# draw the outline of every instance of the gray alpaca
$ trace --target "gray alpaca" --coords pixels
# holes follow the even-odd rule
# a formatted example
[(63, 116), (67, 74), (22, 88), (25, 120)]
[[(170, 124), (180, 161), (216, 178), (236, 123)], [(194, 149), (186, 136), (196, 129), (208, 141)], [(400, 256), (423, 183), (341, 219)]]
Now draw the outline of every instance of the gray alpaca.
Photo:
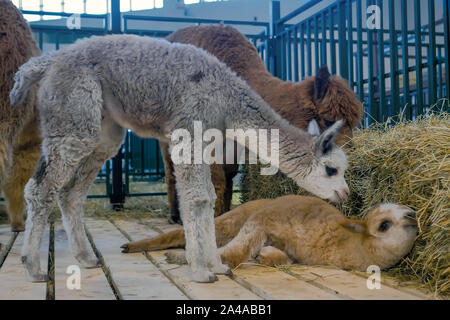
[[(116, 153), (124, 137), (125, 129), (130, 129), (140, 136), (157, 138), (172, 146), (171, 132), (182, 127), (193, 133), (193, 121), (202, 121), (203, 129), (216, 128), (224, 132), (226, 128), (279, 129), (280, 143), (280, 169), (304, 188), (320, 197), (336, 201), (347, 197), (348, 188), (343, 176), (347, 165), (345, 153), (333, 144), (333, 139), (342, 125), (341, 120), (321, 135), (313, 136), (292, 126), (278, 115), (240, 78), (216, 58), (202, 50), (189, 45), (173, 44), (163, 40), (127, 35), (113, 35), (82, 40), (69, 47), (46, 56), (30, 59), (16, 74), (14, 87), (10, 96), (12, 105), (17, 106), (23, 102), (29, 89), (34, 83), (39, 82), (38, 103), (43, 139), (43, 156), (32, 179), (28, 183), (25, 190), (28, 213), (22, 259), (31, 281), (45, 281), (45, 276), (40, 270), (39, 248), (50, 210), (57, 199), (62, 213), (64, 226), (69, 236), (73, 254), (84, 267), (95, 267), (99, 265), (97, 258), (90, 253), (82, 219), (84, 202), (89, 188), (104, 162)], [(216, 275), (230, 272), (227, 266), (222, 264), (216, 248), (213, 211), (216, 196), (211, 182), (209, 164), (180, 164), (174, 166), (178, 193), (181, 200), (181, 216), (185, 227), (187, 259), (196, 282), (211, 282), (217, 279)], [(318, 134), (316, 125), (311, 123), (311, 133)]]

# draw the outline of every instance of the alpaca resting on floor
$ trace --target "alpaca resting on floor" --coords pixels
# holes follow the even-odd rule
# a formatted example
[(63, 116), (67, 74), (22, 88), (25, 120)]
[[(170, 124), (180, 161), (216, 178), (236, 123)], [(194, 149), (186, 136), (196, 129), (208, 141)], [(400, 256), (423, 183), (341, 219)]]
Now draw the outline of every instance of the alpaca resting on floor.
[[(270, 200), (266, 199), (250, 201), (215, 219), (217, 245), (223, 262), (232, 268), (256, 256), (260, 263), (272, 266), (297, 262), (308, 265), (332, 265), (340, 268), (364, 271), (371, 265), (376, 265), (383, 269), (391, 267), (411, 250), (417, 233), (417, 224), (414, 212), (409, 207), (393, 204), (383, 204), (370, 210), (364, 220), (356, 220), (347, 218), (334, 207), (319, 198), (294, 195), (290, 195)], [(122, 245), (123, 252), (137, 252), (145, 250), (158, 250), (181, 247), (185, 245), (183, 230), (176, 230), (156, 237)], [(170, 262), (181, 264), (185, 261), (184, 252), (166, 252)]]
[[(318, 122), (321, 132), (338, 120), (343, 119), (344, 125), (336, 139), (337, 145), (344, 145), (352, 136), (352, 129), (359, 124), (362, 114), (362, 106), (354, 92), (349, 88), (346, 80), (336, 76), (330, 76), (329, 71), (326, 67), (319, 70), (315, 77), (311, 77), (299, 83), (280, 80), (269, 73), (254, 46), (246, 37), (233, 27), (220, 25), (206, 25), (189, 27), (178, 30), (167, 37), (167, 41), (190, 44), (205, 50), (213, 55), (223, 62), (247, 82), (253, 90), (257, 93), (279, 114), (295, 126), (305, 130), (313, 118)], [(213, 164), (211, 167), (212, 179), (217, 195), (215, 207), (215, 216), (219, 215), (230, 210), (232, 196), (233, 178), (237, 173), (238, 165), (227, 165)], [(175, 179), (173, 173), (173, 167), (168, 156), (168, 146), (162, 143), (161, 148), (164, 160), (170, 212), (170, 222), (179, 222), (178, 202), (175, 189)]]
[[(83, 223), (83, 205), (88, 191), (105, 161), (117, 153), (128, 128), (141, 137), (152, 137), (169, 144), (171, 149), (176, 150), (181, 141), (190, 148), (182, 152), (185, 160), (175, 164), (175, 174), (186, 238), (186, 254), (193, 273), (193, 279), (200, 282), (208, 282), (217, 280), (215, 273), (229, 272), (229, 268), (222, 264), (217, 251), (214, 229), (214, 205), (216, 197), (210, 174), (210, 166), (203, 161), (196, 162), (196, 126), (200, 125), (200, 130), (212, 129), (223, 135), (231, 130), (267, 129), (267, 142), (278, 137), (278, 145), (274, 144), (278, 162), (275, 168), (280, 170), (302, 187), (320, 197), (334, 201), (346, 200), (349, 192), (344, 176), (348, 163), (344, 152), (332, 142), (342, 126), (342, 121), (337, 122), (319, 136), (314, 136), (290, 124), (280, 116), (240, 78), (224, 64), (203, 50), (193, 46), (133, 35), (111, 35), (84, 39), (63, 49), (44, 56), (31, 59), (21, 67), (15, 76), (15, 83), (10, 95), (11, 105), (18, 106), (24, 101), (31, 86), (39, 82), (38, 104), (43, 142), (43, 155), (33, 176), (26, 185), (27, 219), (21, 258), (31, 281), (46, 281), (46, 276), (41, 272), (39, 250), (47, 219), (54, 204), (58, 202), (74, 256), (84, 267), (95, 267), (100, 263), (90, 249)], [(261, 151), (257, 142), (248, 147), (264, 161), (271, 162), (268, 155)], [(200, 154), (207, 146), (204, 141), (200, 141)], [(171, 156), (173, 161), (179, 155), (175, 152)], [(183, 132), (187, 137), (179, 136), (175, 133)], [(247, 143), (238, 139), (243, 147)]]
[(13, 86), (13, 78), (19, 67), (33, 56), (39, 56), (41, 53), (33, 38), (28, 25), (20, 12), (10, 0), (0, 0), (0, 190), (3, 189), (12, 230), (13, 231), (24, 231), (24, 186), (31, 176), (40, 156), (40, 145), (41, 141), (36, 108), (36, 88), (31, 89), (26, 101), (20, 108), (12, 108), (9, 99), (9, 94)]

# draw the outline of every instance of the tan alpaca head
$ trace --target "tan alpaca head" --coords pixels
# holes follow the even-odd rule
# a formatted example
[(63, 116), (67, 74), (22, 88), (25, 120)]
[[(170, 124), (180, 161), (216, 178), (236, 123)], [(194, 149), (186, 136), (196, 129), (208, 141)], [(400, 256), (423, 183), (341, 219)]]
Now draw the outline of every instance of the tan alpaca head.
[(348, 219), (344, 222), (343, 226), (352, 231), (362, 235), (366, 246), (366, 251), (370, 258), (371, 264), (375, 264), (383, 269), (388, 268), (394, 265), (402, 258), (409, 253), (412, 248), (417, 235), (418, 229), (415, 212), (411, 209), (402, 205), (389, 203), (382, 204), (371, 209), (364, 220), (362, 221)]
[(376, 239), (376, 244), (382, 248), (388, 250), (392, 255), (396, 255), (400, 258), (407, 254), (411, 249), (417, 234), (418, 229), (415, 212), (411, 209), (405, 206), (389, 203), (387, 204), (383, 204), (371, 210), (368, 214), (365, 219), (367, 227), (367, 232)]

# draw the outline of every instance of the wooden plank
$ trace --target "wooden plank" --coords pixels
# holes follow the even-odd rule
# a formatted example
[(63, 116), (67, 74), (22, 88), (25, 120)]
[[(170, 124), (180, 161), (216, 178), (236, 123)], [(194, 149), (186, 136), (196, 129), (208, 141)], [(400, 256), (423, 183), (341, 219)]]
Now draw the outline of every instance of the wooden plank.
[(15, 233), (11, 232), (11, 227), (8, 225), (1, 225), (0, 228), (0, 266), (4, 259), (7, 252), (12, 245), (15, 237)]
[[(23, 233), (20, 233), (17, 237), (0, 271), (0, 300), (46, 300), (46, 293), (47, 283), (33, 283), (27, 280), (24, 268), (21, 261), (21, 250), (23, 242)], [(40, 250), (41, 256), (41, 264), (43, 272), (47, 270), (49, 239), (49, 233), (47, 230), (44, 235), (44, 239)]]
[(186, 296), (174, 285), (141, 253), (131, 254), (122, 254), (120, 250), (120, 246), (128, 241), (111, 222), (104, 220), (85, 219), (86, 225), (89, 232), (97, 249), (101, 254), (120, 295), (124, 299), (186, 299)]
[[(61, 223), (57, 223), (55, 226), (55, 269), (55, 300), (85, 300), (89, 299), (102, 300), (107, 300), (116, 299), (112, 289), (108, 282), (108, 281), (101, 268), (90, 269), (86, 269), (80, 266), (77, 260), (73, 257), (67, 235)], [(70, 265), (78, 266), (80, 270), (81, 289), (69, 289), (67, 285), (67, 281), (70, 275), (66, 273), (67, 269)]]
[[(211, 283), (197, 283), (192, 281), (190, 277), (190, 268), (186, 265), (181, 266), (167, 263), (164, 254), (167, 251), (155, 251), (146, 253), (149, 259), (154, 262), (157, 266), (163, 272), (182, 290), (192, 299), (217, 300), (258, 300), (260, 297), (240, 285), (225, 275), (218, 275), (218, 281)], [(159, 233), (149, 227), (148, 224), (142, 224), (135, 221), (114, 220), (115, 224), (129, 235), (131, 239), (136, 240), (159, 235)], [(159, 225), (164, 229), (164, 224)]]
[(181, 229), (183, 228), (181, 225), (177, 224), (169, 224), (167, 218), (143, 218), (138, 221), (149, 227), (153, 230), (160, 233), (166, 233), (175, 230)]
[(409, 293), (398, 290), (386, 285), (382, 284), (380, 289), (369, 289), (367, 286), (367, 279), (343, 270), (329, 267), (311, 266), (292, 266), (287, 269), (287, 272), (303, 280), (307, 281), (320, 287), (327, 288), (352, 299), (365, 300), (414, 300), (419, 299), (418, 297)]
[(343, 297), (339, 295), (322, 289), (312, 285), (306, 281), (297, 278), (275, 268), (262, 266), (248, 265), (244, 265), (233, 271), (236, 280), (259, 295), (267, 299), (300, 300), (333, 300), (342, 299)]

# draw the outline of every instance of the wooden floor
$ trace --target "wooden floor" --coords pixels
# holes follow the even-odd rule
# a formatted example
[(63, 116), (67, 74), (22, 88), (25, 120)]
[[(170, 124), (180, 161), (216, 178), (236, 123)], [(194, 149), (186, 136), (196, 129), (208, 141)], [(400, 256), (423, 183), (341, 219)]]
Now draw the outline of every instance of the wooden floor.
[(0, 226), (0, 242), (2, 246), (0, 256), (0, 299), (58, 299), (215, 299), (222, 300), (235, 299), (430, 299), (431, 297), (414, 289), (399, 286), (390, 280), (384, 278), (380, 290), (368, 290), (365, 276), (327, 267), (307, 267), (298, 265), (284, 269), (264, 267), (253, 264), (245, 265), (233, 271), (233, 276), (219, 276), (219, 281), (209, 284), (201, 284), (190, 281), (188, 267), (169, 264), (165, 261), (164, 251), (132, 254), (121, 254), (119, 247), (130, 240), (137, 240), (172, 230), (178, 227), (167, 224), (166, 219), (104, 220), (89, 219), (85, 220), (88, 235), (94, 252), (103, 261), (103, 268), (91, 269), (81, 269), (81, 290), (68, 290), (67, 282), (72, 279), (67, 271), (68, 267), (77, 264), (70, 251), (67, 236), (60, 222), (53, 223), (46, 233), (41, 250), (42, 264), (48, 271), (51, 280), (47, 283), (27, 283), (20, 259), (20, 251), (23, 240), (23, 233), (11, 233), (9, 226), (4, 225)]

